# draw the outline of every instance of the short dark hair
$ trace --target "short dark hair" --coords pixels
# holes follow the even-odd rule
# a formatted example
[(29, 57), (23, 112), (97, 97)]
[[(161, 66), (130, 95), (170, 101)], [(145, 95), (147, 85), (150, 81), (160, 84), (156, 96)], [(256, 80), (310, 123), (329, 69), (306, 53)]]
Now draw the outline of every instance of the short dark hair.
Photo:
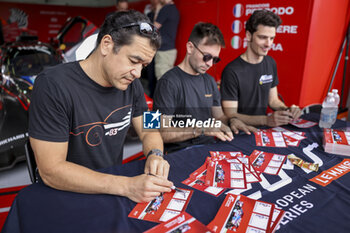
[[(108, 15), (105, 20), (100, 29), (97, 39), (97, 46), (99, 45), (104, 35), (109, 35), (112, 37), (114, 44), (114, 51), (117, 53), (122, 46), (129, 45), (133, 42), (133, 36), (136, 35), (148, 38), (150, 39), (150, 45), (156, 50), (160, 47), (161, 41), (160, 35), (158, 31), (151, 23), (148, 17), (140, 12), (133, 10), (121, 12), (114, 12)], [(123, 28), (123, 26), (129, 25), (133, 23), (140, 23), (145, 22), (151, 25), (154, 31), (154, 34), (144, 34), (140, 32), (140, 26), (138, 25)]]
[(259, 25), (274, 27), (277, 29), (278, 27), (282, 22), (281, 18), (279, 16), (272, 12), (267, 10), (257, 10), (253, 12), (253, 13), (246, 23), (246, 31), (248, 31), (252, 34), (257, 31), (258, 24)]
[(128, 0), (116, 0), (116, 4), (120, 3), (121, 2), (128, 2)]
[(210, 23), (198, 22), (194, 27), (190, 35), (189, 40), (190, 41), (196, 44), (198, 44), (205, 38), (207, 38), (206, 42), (205, 40), (205, 45), (212, 45), (216, 44), (222, 46), (220, 47), (225, 47), (225, 43), (223, 35), (219, 28), (215, 25)]

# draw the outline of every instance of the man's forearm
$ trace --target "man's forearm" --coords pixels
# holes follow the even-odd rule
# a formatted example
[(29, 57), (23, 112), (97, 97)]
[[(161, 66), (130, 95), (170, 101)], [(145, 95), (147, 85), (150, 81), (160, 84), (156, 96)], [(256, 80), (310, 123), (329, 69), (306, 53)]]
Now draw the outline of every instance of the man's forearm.
[(92, 194), (103, 194), (124, 195), (126, 192), (128, 182), (127, 177), (110, 175), (94, 171), (90, 169), (77, 164), (65, 161), (51, 169), (40, 169), (39, 167), (39, 172), (45, 184), (53, 188), (61, 190), (83, 193)]
[(237, 113), (233, 114), (232, 113), (232, 117), (236, 117), (237, 118), (243, 122), (248, 125), (257, 126), (263, 126), (267, 124), (267, 116), (265, 115), (249, 115)]
[(195, 138), (201, 135), (202, 133), (202, 129), (200, 128), (191, 128), (193, 127), (185, 128), (173, 128), (175, 127), (167, 129), (162, 129), (161, 131), (161, 135), (163, 139), (164, 143), (170, 143), (184, 141), (190, 139)]
[(274, 110), (276, 111), (281, 110), (286, 110), (288, 108), (281, 100), (277, 99), (278, 100), (272, 101), (273, 102), (269, 103), (269, 107)]
[(162, 151), (163, 151), (163, 141), (161, 136), (159, 132), (157, 131), (153, 132), (149, 132), (145, 134), (142, 140), (143, 146), (143, 151), (146, 156), (148, 154), (150, 150), (154, 149), (158, 149)]

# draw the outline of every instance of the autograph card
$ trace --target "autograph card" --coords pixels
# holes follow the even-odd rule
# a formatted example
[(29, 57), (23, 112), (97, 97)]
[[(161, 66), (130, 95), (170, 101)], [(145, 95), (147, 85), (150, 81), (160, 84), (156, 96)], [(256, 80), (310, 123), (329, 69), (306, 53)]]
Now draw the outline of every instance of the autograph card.
[(273, 212), (275, 208), (273, 204), (265, 202), (254, 200), (249, 198), (242, 195), (237, 196), (228, 193), (213, 221), (209, 223), (207, 227), (214, 232), (269, 232), (271, 224)]
[(293, 120), (289, 123), (292, 125), (299, 128), (309, 128), (314, 126), (318, 124), (318, 123), (306, 120), (299, 118), (300, 119)]
[(185, 193), (176, 191), (171, 192), (162, 194), (150, 202), (148, 203), (138, 203), (134, 208), (129, 214), (128, 217), (140, 219), (155, 222), (164, 222), (176, 216), (186, 209), (192, 195), (193, 191), (184, 189), (180, 189)]
[(237, 151), (232, 152), (230, 151), (210, 151), (211, 159), (213, 161), (217, 161), (226, 159), (227, 160), (233, 159), (239, 156), (239, 157), (243, 157), (245, 156), (241, 153), (243, 152)]
[(279, 172), (285, 161), (287, 156), (286, 155), (282, 155), (255, 150), (254, 150), (250, 156), (250, 160), (257, 172), (261, 173), (265, 173), (273, 175), (277, 175)]
[(260, 175), (255, 169), (252, 165), (250, 161), (248, 156), (244, 155), (243, 156), (245, 157), (237, 156), (237, 159), (242, 162), (245, 166), (245, 170), (246, 180), (247, 183), (251, 183), (260, 182), (261, 180)]
[(281, 209), (275, 208), (272, 216), (271, 227), (271, 232), (274, 233), (277, 229), (285, 213), (285, 211)]
[(198, 177), (205, 176), (207, 171), (207, 162), (210, 158), (208, 157), (203, 165), (201, 166), (196, 170), (190, 174), (190, 176), (191, 178), (196, 179)]
[(205, 175), (195, 178), (191, 177), (181, 182), (184, 184), (196, 189), (207, 193), (217, 197), (222, 194), (225, 190), (225, 188), (209, 186), (205, 185)]
[(190, 233), (211, 233), (211, 231), (203, 224), (197, 220), (189, 214), (185, 212), (181, 212), (178, 216), (156, 226), (145, 232), (146, 233), (179, 233), (183, 232)]
[(287, 146), (284, 140), (282, 132), (264, 131), (259, 131), (253, 134), (255, 134), (256, 146), (275, 147), (287, 147)]
[(229, 161), (224, 159), (219, 161), (208, 161), (207, 174), (205, 181), (205, 185), (210, 186), (227, 188), (231, 188), (246, 189), (247, 185), (244, 166), (239, 160)]

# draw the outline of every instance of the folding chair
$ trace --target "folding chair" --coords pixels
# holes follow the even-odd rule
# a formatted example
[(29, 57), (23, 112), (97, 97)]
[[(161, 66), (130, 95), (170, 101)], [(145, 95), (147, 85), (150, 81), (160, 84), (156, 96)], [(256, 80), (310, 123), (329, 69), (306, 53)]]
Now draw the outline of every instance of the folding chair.
[(25, 153), (27, 164), (29, 175), (32, 183), (36, 183), (38, 181), (38, 177), (37, 172), (38, 172), (37, 165), (35, 160), (34, 153), (32, 149), (29, 141), (27, 141), (25, 145)]

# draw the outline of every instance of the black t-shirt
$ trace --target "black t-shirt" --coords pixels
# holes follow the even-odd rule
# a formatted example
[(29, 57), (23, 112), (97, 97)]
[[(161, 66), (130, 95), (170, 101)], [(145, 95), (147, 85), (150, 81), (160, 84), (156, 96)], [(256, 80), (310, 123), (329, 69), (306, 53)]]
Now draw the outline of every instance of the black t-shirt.
[(73, 62), (56, 66), (48, 69), (41, 73), (36, 79), (29, 109), (29, 136), (40, 140), (56, 142), (69, 142), (67, 161), (76, 163), (92, 169), (98, 169), (122, 163), (122, 150), (126, 135), (131, 122), (132, 117), (140, 116), (147, 108), (141, 83), (137, 80), (130, 84), (126, 91), (122, 91), (112, 87), (103, 87), (98, 84), (88, 77), (82, 69), (78, 62)]
[[(220, 94), (218, 90), (217, 85), (213, 77), (208, 74), (192, 75), (185, 72), (177, 66), (165, 73), (163, 77), (158, 81), (154, 96), (153, 110), (158, 110), (163, 114), (168, 115), (172, 115), (174, 120), (191, 118), (204, 121), (212, 117), (212, 106), (220, 106)], [(213, 142), (213, 137), (200, 136), (194, 139), (176, 143), (165, 143), (165, 151), (170, 152), (192, 145)]]
[(220, 92), (222, 100), (227, 100), (238, 101), (238, 113), (253, 115), (265, 115), (267, 110), (269, 93), (270, 89), (278, 85), (278, 80), (276, 64), (273, 58), (269, 56), (265, 56), (261, 63), (255, 64), (251, 64), (245, 61), (240, 56), (227, 65), (223, 71), (222, 75)]
[(161, 45), (162, 46), (158, 49), (161, 51), (170, 50), (175, 48), (175, 44), (177, 31), (179, 20), (179, 12), (175, 5), (176, 4), (167, 4), (161, 8), (157, 17), (155, 21), (161, 24), (162, 25), (160, 29), (159, 29), (162, 40)]

